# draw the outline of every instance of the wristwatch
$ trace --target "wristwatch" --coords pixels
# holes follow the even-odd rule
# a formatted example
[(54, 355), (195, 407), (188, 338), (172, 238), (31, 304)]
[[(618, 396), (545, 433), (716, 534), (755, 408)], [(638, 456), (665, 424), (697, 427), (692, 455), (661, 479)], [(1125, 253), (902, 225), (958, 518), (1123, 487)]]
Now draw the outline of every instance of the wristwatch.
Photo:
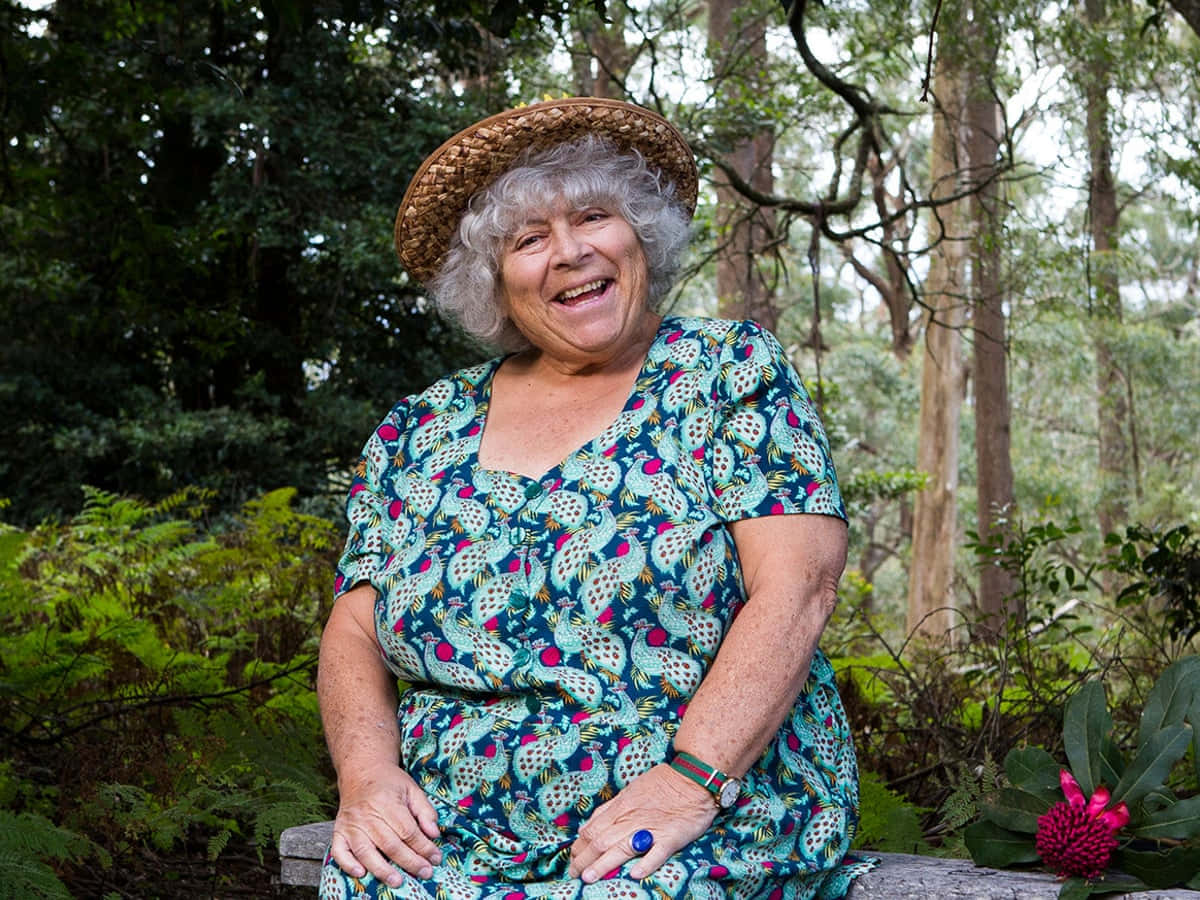
[(719, 809), (725, 810), (733, 806), (740, 794), (742, 786), (740, 780), (718, 770), (691, 754), (679, 751), (669, 764), (671, 768), (710, 791)]

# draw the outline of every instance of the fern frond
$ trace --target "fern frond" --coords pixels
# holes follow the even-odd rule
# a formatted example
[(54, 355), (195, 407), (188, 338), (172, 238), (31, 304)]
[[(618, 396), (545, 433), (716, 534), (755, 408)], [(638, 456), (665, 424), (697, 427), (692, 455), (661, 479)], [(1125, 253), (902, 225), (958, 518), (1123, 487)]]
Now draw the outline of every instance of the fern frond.
[(35, 859), (10, 852), (0, 851), (0, 900), (28, 900), (28, 898), (45, 898), (45, 900), (72, 900), (72, 895), (50, 867)]

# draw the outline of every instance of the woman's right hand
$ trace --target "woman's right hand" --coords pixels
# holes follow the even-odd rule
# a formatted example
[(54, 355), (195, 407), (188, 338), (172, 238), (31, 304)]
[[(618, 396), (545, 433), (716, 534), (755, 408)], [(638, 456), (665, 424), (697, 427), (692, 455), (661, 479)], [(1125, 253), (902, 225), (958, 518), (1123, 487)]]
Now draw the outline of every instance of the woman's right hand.
[(432, 877), (433, 867), (441, 862), (441, 852), (434, 842), (439, 836), (436, 811), (419, 785), (400, 767), (384, 764), (363, 773), (345, 773), (339, 779), (340, 805), (334, 824), (331, 850), (334, 861), (350, 877), (361, 878), (368, 872), (394, 888), (404, 880), (392, 863), (411, 874), (426, 879)]

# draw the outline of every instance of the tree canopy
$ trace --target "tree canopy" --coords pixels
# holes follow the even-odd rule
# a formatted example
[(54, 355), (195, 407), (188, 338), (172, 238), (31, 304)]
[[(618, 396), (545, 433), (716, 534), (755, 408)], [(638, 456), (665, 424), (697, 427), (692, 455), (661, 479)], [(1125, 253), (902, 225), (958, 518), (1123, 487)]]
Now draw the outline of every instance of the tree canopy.
[[(971, 359), (983, 319), (937, 315), (929, 265), (939, 251), (971, 244), (960, 265), (991, 273), (991, 315), (1000, 314), (1001, 382), (1010, 393), (994, 419), (972, 420), (992, 368), (947, 374), (965, 401), (957, 484), (946, 565), (969, 599), (975, 558), (960, 551), (979, 524), (976, 463), (965, 459), (979, 428), (1010, 437), (1013, 461), (1012, 512), (1037, 516), (1049, 501), (1065, 514), (1091, 518), (1102, 490), (1129, 497), (1115, 523), (1196, 518), (1187, 490), (1199, 465), (1189, 439), (1194, 394), (1199, 149), (1194, 135), (1197, 41), (1185, 3), (1116, 7), (1097, 19), (1071, 5), (991, 6), (986, 30), (960, 29), (967, 6), (725, 3), (712, 31), (708, 6), (683, 0), (623, 4), (457, 0), (441, 2), (60, 2), (37, 8), (6, 0), (0, 7), (4, 138), (0, 160), (0, 409), (10, 425), (0, 443), (0, 492), (7, 520), (22, 525), (77, 512), (85, 485), (156, 499), (185, 484), (214, 490), (221, 510), (285, 484), (331, 513), (362, 438), (393, 401), (479, 353), (429, 311), (388, 246), (395, 205), (417, 163), (452, 131), (497, 109), (550, 94), (600, 90), (663, 110), (697, 147), (706, 181), (690, 273), (675, 302), (682, 308), (714, 313), (722, 284), (756, 285), (755, 315), (772, 320), (825, 405), (852, 508), (859, 569), (895, 597), (912, 559), (912, 507), (920, 432), (942, 452), (949, 441), (916, 421), (919, 371), (938, 329), (953, 323)], [(962, 159), (931, 168), (932, 117), (951, 108), (935, 88), (933, 62), (981, 59), (992, 53), (991, 69), (973, 74), (996, 122), (983, 179)], [(1091, 246), (1086, 89), (1102, 59), (1114, 77), (1109, 128), (1118, 154), (1113, 194), (1122, 216), (1117, 250)], [(1128, 394), (1129, 416), (1115, 421), (1128, 447), (1129, 486), (1116, 469), (1099, 479), (1095, 341), (1100, 287), (1115, 283), (1126, 312), (1102, 343), (1112, 389)], [(951, 216), (949, 205), (990, 190), (992, 218)], [(761, 172), (740, 168), (738, 153), (753, 145)], [(763, 222), (756, 245), (742, 245), (740, 227)], [(974, 281), (951, 306), (979, 302)], [(742, 45), (721, 31), (758, 36)], [(740, 252), (742, 269), (720, 272)]]

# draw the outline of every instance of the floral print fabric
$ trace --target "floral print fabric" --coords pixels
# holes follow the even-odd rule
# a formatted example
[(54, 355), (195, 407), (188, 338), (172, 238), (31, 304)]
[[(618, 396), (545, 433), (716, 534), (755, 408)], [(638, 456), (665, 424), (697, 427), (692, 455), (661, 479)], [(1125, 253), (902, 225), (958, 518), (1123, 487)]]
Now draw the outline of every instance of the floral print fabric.
[(321, 897), (453, 898), (457, 900), (840, 897), (864, 864), (843, 861), (857, 822), (857, 773), (852, 743), (829, 663), (818, 651), (806, 687), (770, 747), (747, 775), (740, 802), (647, 880), (630, 880), (623, 868), (591, 886), (566, 876), (570, 844), (589, 813), (644, 770), (669, 757), (672, 737), (730, 622), (746, 599), (737, 555), (725, 523), (756, 516), (801, 513), (846, 517), (822, 425), (775, 337), (754, 323), (667, 316), (663, 321), (624, 409), (608, 428), (538, 479), (482, 468), (476, 461), (498, 359), (457, 372), (398, 404), (369, 439), (347, 503), (351, 530), (334, 586), (338, 594), (365, 580), (377, 589), (376, 622), (381, 655), (395, 676), (410, 685), (400, 703), (401, 765), (420, 783), (438, 810), (444, 859), (427, 882), (408, 875), (400, 888), (346, 876), (330, 859), (322, 872)]

